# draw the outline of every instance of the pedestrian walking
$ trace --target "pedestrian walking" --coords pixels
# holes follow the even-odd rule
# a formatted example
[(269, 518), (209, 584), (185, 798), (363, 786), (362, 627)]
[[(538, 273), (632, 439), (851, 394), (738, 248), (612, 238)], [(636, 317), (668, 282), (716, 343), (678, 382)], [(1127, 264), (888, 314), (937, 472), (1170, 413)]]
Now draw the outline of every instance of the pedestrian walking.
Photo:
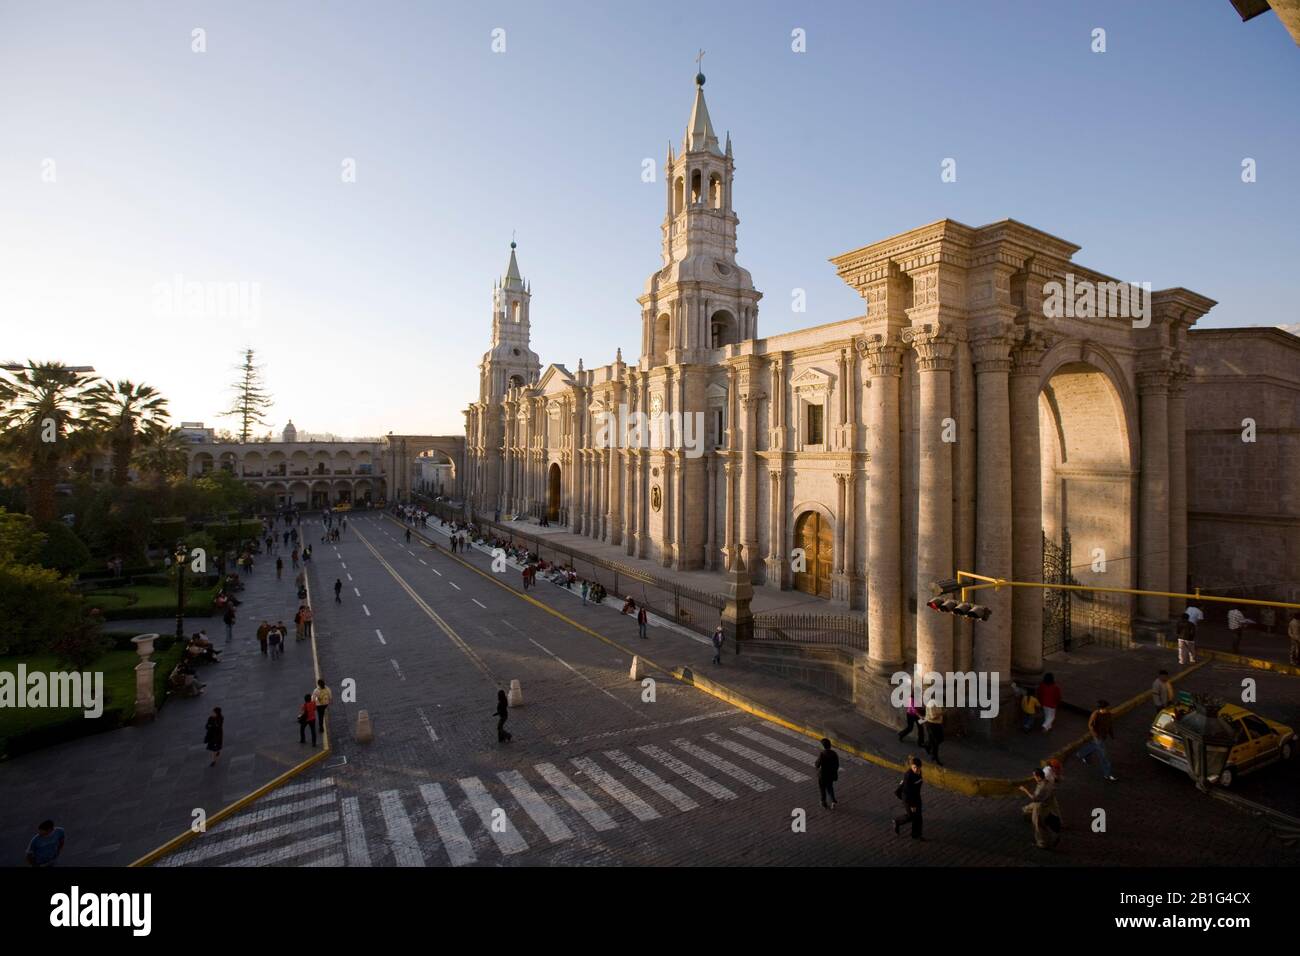
[(318, 729), (323, 741), (326, 727), (326, 713), (332, 701), (332, 694), (323, 679), (318, 679), (316, 689), (312, 692), (311, 697), (315, 705)]
[(915, 725), (917, 732), (917, 740), (919, 745), (924, 748), (925, 744), (925, 724), (919, 707), (920, 701), (915, 688), (910, 694), (906, 709), (906, 726), (898, 735), (899, 742), (903, 741)]
[(205, 725), (204, 741), (206, 748), (212, 755), (210, 766), (215, 766), (217, 762), (223, 747), (224, 725), (224, 718), (220, 707), (214, 707)]
[(314, 612), (310, 605), (303, 605), (302, 611), (303, 625), (303, 633), (304, 639), (311, 639), (314, 619)]
[(304, 639), (303, 618), (303, 611), (305, 606), (301, 605), (294, 614), (295, 630), (295, 640), (300, 641)]
[(721, 666), (722, 662), (721, 657), (724, 638), (724, 632), (721, 622), (715, 629), (712, 635), (711, 640), (715, 652), (713, 658), (712, 663)]
[(1029, 798), (1029, 803), (1022, 808), (1022, 814), (1030, 820), (1033, 829), (1035, 846), (1041, 849), (1050, 849), (1059, 842), (1060, 818), (1060, 811), (1056, 796), (1056, 783), (1046, 775), (1044, 768), (1038, 767), (1033, 770), (1034, 787), (1032, 791), (1023, 785), (1018, 788)]
[(233, 632), (236, 619), (236, 615), (233, 606), (227, 606), (223, 615), (223, 622), (226, 628), (226, 642), (229, 643), (233, 640)]
[(827, 738), (822, 738), (821, 743), (823, 749), (818, 755), (815, 762), (821, 804), (823, 808), (834, 809), (837, 803), (834, 791), (834, 783), (838, 780), (839, 762), (838, 754), (832, 749), (832, 742)]
[(48, 867), (54, 865), (65, 846), (66, 836), (64, 829), (55, 825), (53, 820), (47, 819), (38, 824), (37, 833), (32, 837), (25, 854), (25, 860), (30, 867)]
[(271, 628), (268, 634), (268, 642), (270, 650), (270, 660), (276, 660), (280, 659), (283, 653), (284, 630), (282, 625), (278, 625)]
[(268, 642), (269, 638), (270, 624), (264, 619), (258, 628), (256, 634), (260, 647), (262, 656), (266, 656), (268, 652)]
[(341, 603), (341, 591), (343, 586), (341, 580), (336, 578), (336, 581), (334, 585), (334, 594), (336, 603)]
[(531, 565), (526, 565), (522, 570), (523, 590), (527, 591), (529, 587), (529, 582)]
[(1044, 716), (1043, 732), (1048, 732), (1052, 729), (1062, 697), (1062, 691), (1060, 685), (1056, 683), (1053, 672), (1046, 672), (1036, 691), (1036, 695), (1042, 707)]
[(1118, 782), (1113, 775), (1111, 762), (1106, 747), (1106, 741), (1113, 738), (1113, 715), (1106, 700), (1102, 699), (1089, 717), (1088, 726), (1091, 738), (1078, 752), (1079, 759), (1086, 764), (1094, 753), (1098, 754), (1101, 771), (1104, 779), (1110, 782)]
[(277, 581), (281, 580), (284, 565), (282, 557), (277, 557), (276, 562), (276, 575)]
[(1239, 653), (1241, 639), (1244, 632), (1249, 626), (1254, 626), (1256, 622), (1245, 617), (1239, 609), (1233, 608), (1228, 612), (1227, 624), (1231, 638), (1232, 653)]
[(292, 564), (294, 569), (298, 569), (299, 565), (299, 550), (295, 547), (291, 553)]
[(405, 532), (405, 542), (409, 545), (411, 541), (411, 532), (408, 527)]
[(937, 766), (944, 766), (939, 756), (940, 747), (944, 739), (943, 711), (939, 706), (932, 704), (926, 707), (925, 718), (925, 750)]
[(1300, 612), (1293, 612), (1288, 623), (1289, 653), (1290, 664), (1300, 666)]
[(1021, 696), (1020, 704), (1022, 716), (1022, 731), (1028, 733), (1032, 731), (1042, 708), (1041, 703), (1034, 692), (1026, 690)]
[(1196, 604), (1188, 604), (1185, 611), (1193, 625), (1197, 627), (1204, 621), (1204, 613)]
[(912, 839), (924, 842), (921, 791), (923, 782), (922, 765), (920, 758), (913, 755), (908, 757), (907, 764), (908, 768), (895, 791), (895, 796), (904, 802), (904, 814), (894, 818), (894, 834), (898, 835), (902, 826), (910, 823)]
[(497, 728), (498, 742), (508, 742), (512, 739), (512, 735), (504, 729), (508, 716), (508, 699), (505, 690), (498, 690), (497, 699), (497, 708), (494, 712), (494, 716), (498, 717)]
[(1174, 691), (1167, 670), (1161, 669), (1152, 685), (1152, 701), (1154, 708), (1158, 711), (1168, 706), (1173, 701)]
[(1192, 618), (1192, 608), (1188, 608), (1181, 616), (1175, 627), (1178, 650), (1178, 658), (1179, 664), (1189, 663), (1196, 663), (1195, 648), (1197, 627)]
[(639, 637), (643, 639), (647, 639), (647, 631), (648, 615), (644, 605), (638, 609), (637, 618)]
[(586, 606), (588, 602), (588, 583), (584, 580), (581, 586), (581, 595), (582, 605)]
[(297, 720), (300, 728), (300, 743), (306, 743), (305, 735), (308, 728), (310, 728), (313, 747), (317, 745), (317, 733), (316, 729), (317, 709), (310, 693), (304, 695)]

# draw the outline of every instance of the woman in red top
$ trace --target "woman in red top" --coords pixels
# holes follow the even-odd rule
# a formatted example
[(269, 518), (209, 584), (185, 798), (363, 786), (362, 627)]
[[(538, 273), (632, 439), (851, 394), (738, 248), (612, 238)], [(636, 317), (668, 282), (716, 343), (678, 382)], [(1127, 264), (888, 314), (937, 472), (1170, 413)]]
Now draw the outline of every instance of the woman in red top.
[(305, 694), (298, 717), (298, 721), (300, 729), (300, 743), (306, 743), (305, 737), (306, 729), (310, 727), (313, 747), (317, 745), (316, 724), (316, 705), (313, 701), (310, 694)]
[(1057, 709), (1061, 701), (1062, 694), (1060, 686), (1056, 684), (1052, 673), (1048, 672), (1043, 675), (1042, 681), (1038, 686), (1036, 694), (1043, 708), (1044, 715), (1043, 732), (1050, 731), (1054, 723)]

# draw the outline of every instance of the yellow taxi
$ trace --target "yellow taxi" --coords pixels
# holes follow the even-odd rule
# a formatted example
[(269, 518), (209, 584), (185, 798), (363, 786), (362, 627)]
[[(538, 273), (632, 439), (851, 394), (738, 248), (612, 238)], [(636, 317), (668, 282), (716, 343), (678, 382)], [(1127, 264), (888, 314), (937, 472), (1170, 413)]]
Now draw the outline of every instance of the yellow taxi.
[[(1231, 786), (1237, 776), (1247, 774), (1278, 761), (1292, 759), (1296, 744), (1296, 734), (1292, 728), (1253, 713), (1238, 705), (1224, 704), (1219, 708), (1219, 715), (1234, 739), (1221, 770), (1207, 778), (1225, 788)], [(1188, 702), (1180, 701), (1158, 711), (1146, 745), (1149, 754), (1162, 762), (1192, 774), (1182, 738), (1178, 731), (1177, 722), (1195, 708)]]
[(342, 502), (333, 506), (332, 510), (336, 513), (348, 512), (353, 509), (350, 502)]

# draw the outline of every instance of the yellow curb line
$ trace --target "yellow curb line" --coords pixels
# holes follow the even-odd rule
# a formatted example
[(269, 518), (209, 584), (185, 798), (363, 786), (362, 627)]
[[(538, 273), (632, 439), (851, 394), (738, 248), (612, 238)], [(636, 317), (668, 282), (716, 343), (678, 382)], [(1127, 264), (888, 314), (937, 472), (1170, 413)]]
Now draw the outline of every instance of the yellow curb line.
[[(257, 800), (282, 786), (292, 779), (326, 758), (332, 751), (329, 735), (328, 716), (322, 731), (322, 749), (266, 784), (243, 796), (206, 819), (204, 829), (220, 822)], [(129, 864), (128, 868), (148, 866), (160, 858), (171, 853), (201, 834), (191, 829), (187, 830)], [(313, 664), (316, 680), (321, 679), (316, 639), (317, 629), (313, 620), (311, 643), (312, 647)], [(308, 578), (304, 575), (308, 607), (312, 606), (310, 583)]]
[(1291, 664), (1250, 657), (1229, 652), (1197, 647), (1197, 654), (1212, 660), (1218, 660), (1273, 672), (1286, 676), (1300, 676), (1300, 667)]

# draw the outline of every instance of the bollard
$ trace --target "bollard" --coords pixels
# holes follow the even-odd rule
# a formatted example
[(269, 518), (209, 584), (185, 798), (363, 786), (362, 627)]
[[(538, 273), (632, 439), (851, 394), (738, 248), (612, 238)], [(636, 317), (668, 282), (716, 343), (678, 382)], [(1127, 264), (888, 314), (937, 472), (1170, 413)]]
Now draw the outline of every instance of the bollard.
[(517, 679), (512, 679), (508, 699), (508, 703), (510, 707), (518, 707), (523, 705), (523, 696), (520, 681)]
[(360, 710), (357, 719), (357, 726), (355, 736), (356, 741), (360, 743), (368, 743), (372, 741), (374, 736), (372, 723), (367, 710)]
[(639, 656), (633, 656), (632, 663), (629, 675), (630, 679), (637, 681), (642, 680), (646, 675), (646, 670)]

